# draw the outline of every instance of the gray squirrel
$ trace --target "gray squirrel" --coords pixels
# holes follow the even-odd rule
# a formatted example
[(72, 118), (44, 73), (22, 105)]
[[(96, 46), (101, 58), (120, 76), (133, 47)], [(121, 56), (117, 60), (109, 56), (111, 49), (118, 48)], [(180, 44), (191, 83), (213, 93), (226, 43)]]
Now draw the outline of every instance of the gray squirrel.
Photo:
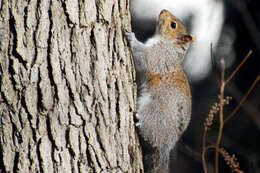
[(137, 40), (133, 32), (126, 32), (126, 35), (129, 42), (134, 59), (134, 63), (136, 72), (136, 80), (138, 89), (137, 106), (137, 112), (136, 117), (138, 120), (137, 126), (142, 139), (148, 144), (151, 150), (145, 154), (144, 163), (147, 167), (144, 171), (151, 173), (167, 173), (169, 170), (169, 162), (170, 152), (174, 147), (176, 143), (187, 127), (190, 121), (191, 113), (191, 96), (189, 84), (181, 65), (187, 50), (191, 42), (195, 40), (195, 37), (187, 33), (186, 29), (180, 20), (178, 19), (166, 10), (162, 10), (159, 16), (156, 33), (153, 37), (149, 39), (145, 44)]

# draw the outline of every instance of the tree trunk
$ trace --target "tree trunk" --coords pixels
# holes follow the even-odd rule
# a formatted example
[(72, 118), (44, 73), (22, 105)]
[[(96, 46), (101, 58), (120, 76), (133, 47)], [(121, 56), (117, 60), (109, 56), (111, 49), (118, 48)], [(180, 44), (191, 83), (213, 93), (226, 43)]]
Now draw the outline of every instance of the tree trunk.
[(99, 1), (89, 0), (0, 0), (0, 118), (0, 172), (59, 172), (63, 173), (70, 172), (143, 172), (141, 152), (133, 121), (133, 114), (135, 110), (135, 88), (133, 84), (133, 67), (123, 30), (130, 28), (129, 1), (120, 0), (116, 1), (108, 0)]

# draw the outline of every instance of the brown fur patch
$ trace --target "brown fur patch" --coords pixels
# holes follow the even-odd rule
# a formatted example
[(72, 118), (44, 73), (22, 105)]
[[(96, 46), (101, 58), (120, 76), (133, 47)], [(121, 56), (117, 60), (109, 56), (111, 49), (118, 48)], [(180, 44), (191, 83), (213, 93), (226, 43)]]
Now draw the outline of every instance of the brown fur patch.
[(176, 72), (161, 74), (150, 72), (148, 72), (149, 80), (150, 78), (149, 83), (151, 87), (159, 84), (160, 82), (169, 84), (170, 86), (175, 87), (182, 91), (184, 93), (189, 97), (190, 97), (190, 90), (187, 78), (183, 71), (178, 71)]

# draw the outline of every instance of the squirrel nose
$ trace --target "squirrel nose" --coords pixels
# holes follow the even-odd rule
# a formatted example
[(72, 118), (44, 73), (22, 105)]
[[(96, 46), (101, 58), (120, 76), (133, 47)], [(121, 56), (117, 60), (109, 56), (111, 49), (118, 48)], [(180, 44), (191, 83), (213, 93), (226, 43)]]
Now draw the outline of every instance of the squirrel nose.
[(160, 12), (162, 13), (169, 12), (165, 9), (164, 9)]
[(167, 13), (168, 13), (170, 12), (165, 9), (163, 9), (160, 13), (160, 15)]
[(191, 42), (192, 41), (195, 41), (196, 40), (196, 36), (190, 34), (190, 35), (192, 38)]

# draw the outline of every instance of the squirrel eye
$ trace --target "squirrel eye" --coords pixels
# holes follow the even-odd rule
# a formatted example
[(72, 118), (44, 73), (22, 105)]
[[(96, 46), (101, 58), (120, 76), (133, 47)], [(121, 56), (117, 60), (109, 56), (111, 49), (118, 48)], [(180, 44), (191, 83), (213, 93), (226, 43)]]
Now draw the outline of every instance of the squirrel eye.
[(176, 27), (176, 23), (175, 22), (171, 22), (171, 28), (175, 29)]

